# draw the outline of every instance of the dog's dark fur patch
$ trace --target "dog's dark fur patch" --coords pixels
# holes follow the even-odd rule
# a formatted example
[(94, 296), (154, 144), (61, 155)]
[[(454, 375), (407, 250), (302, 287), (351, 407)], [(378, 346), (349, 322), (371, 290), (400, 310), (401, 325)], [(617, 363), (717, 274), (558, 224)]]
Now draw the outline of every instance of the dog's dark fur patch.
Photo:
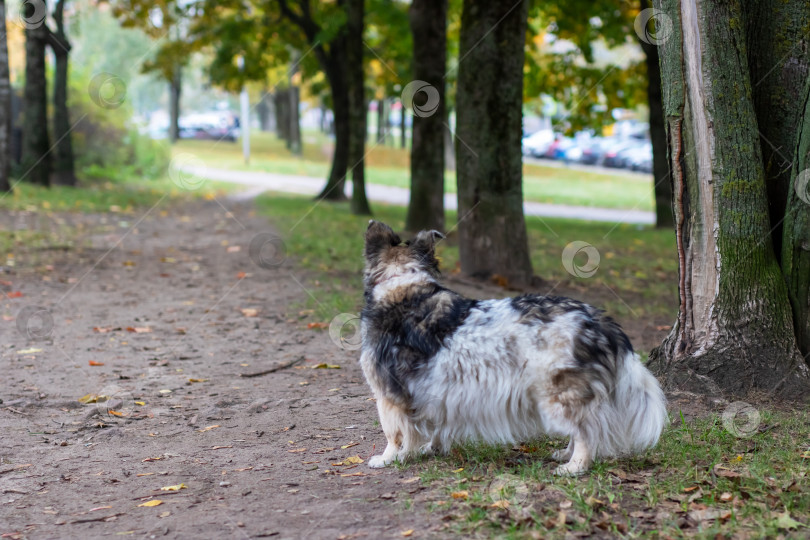
[(412, 380), (429, 365), (431, 359), (443, 345), (445, 341), (466, 319), (478, 302), (461, 296), (436, 284), (421, 287), (415, 287), (405, 291), (395, 304), (369, 302), (362, 311), (362, 318), (367, 325), (367, 340), (374, 344), (374, 355), (377, 360), (375, 367), (379, 379), (385, 382), (390, 398), (404, 408), (411, 408), (411, 396), (402, 382)]

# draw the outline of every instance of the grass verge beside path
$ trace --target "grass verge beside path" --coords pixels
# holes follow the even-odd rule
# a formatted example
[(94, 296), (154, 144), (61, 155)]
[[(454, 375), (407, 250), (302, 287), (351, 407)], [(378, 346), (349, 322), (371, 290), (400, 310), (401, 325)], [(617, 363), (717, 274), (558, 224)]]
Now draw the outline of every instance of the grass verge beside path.
[[(528, 217), (527, 222), (534, 273), (550, 283), (578, 290), (599, 289), (607, 301), (601, 306), (614, 315), (642, 318), (656, 316), (676, 316), (677, 262), (673, 254), (674, 236), (673, 232), (632, 225), (615, 225), (571, 220)], [(317, 315), (327, 321), (339, 313), (359, 310), (362, 295), (361, 283), (363, 234), (369, 217), (350, 215), (347, 203), (319, 203), (304, 197), (281, 194), (268, 195), (258, 197), (258, 206), (278, 227), (290, 255), (303, 267), (318, 272), (318, 302), (310, 301)], [(598, 270), (592, 278), (578, 278), (568, 273), (562, 264), (562, 252), (567, 245), (575, 241), (585, 242), (597, 248), (599, 256)], [(455, 233), (451, 233), (448, 239), (439, 244), (437, 251), (444, 273), (452, 273), (457, 268), (458, 252)], [(398, 231), (404, 227), (406, 208), (377, 204), (374, 219), (382, 220)], [(581, 251), (574, 259), (574, 264), (583, 265), (587, 262), (587, 254)], [(452, 229), (457, 215), (451, 211), (446, 217), (447, 229)]]
[[(652, 181), (650, 177), (629, 173), (625, 176), (582, 171), (567, 168), (549, 167), (528, 164), (524, 166), (524, 200), (544, 203), (651, 211), (653, 207)], [(326, 178), (329, 172), (331, 151), (331, 141), (321, 134), (308, 133), (305, 137), (302, 157), (290, 155), (283, 142), (270, 133), (251, 132), (251, 163), (245, 165), (241, 151), (241, 144), (235, 143), (198, 140), (182, 140), (172, 147), (174, 154), (188, 153), (196, 155), (207, 167)], [(368, 143), (366, 159), (366, 182), (371, 183), (406, 188), (410, 187), (409, 150)], [(455, 173), (447, 172), (445, 181), (447, 193), (456, 193)]]

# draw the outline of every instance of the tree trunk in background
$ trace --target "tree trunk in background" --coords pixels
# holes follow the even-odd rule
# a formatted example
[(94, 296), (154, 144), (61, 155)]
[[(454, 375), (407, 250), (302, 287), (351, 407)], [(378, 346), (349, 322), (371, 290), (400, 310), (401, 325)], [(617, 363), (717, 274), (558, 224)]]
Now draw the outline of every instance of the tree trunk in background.
[[(672, 180), (670, 175), (667, 154), (667, 142), (661, 91), (661, 77), (658, 53), (658, 46), (639, 39), (640, 44), (645, 54), (648, 82), (648, 98), (650, 133), (653, 152), (653, 173), (656, 220), (656, 228), (672, 228), (674, 224), (672, 205)], [(641, 10), (652, 7), (651, 0), (641, 0)]]
[(382, 143), (384, 139), (384, 133), (385, 111), (385, 99), (378, 99), (377, 102), (377, 138), (376, 140), (378, 144)]
[[(444, 78), (446, 71), (446, 38), (448, 0), (413, 0), (409, 11), (411, 31), (413, 36), (413, 81), (424, 81), (430, 85), (429, 91), (437, 93), (437, 108), (414, 114), (412, 123), (411, 176), (410, 198), (405, 229), (412, 231), (426, 229), (445, 230), (444, 209), (445, 131), (444, 120), (446, 116), (446, 87)], [(425, 99), (435, 97), (423, 91), (413, 97), (415, 107), (427, 104)], [(405, 107), (403, 103), (402, 126), (404, 135)]]
[(279, 138), (285, 141), (289, 141), (289, 128), (290, 124), (289, 111), (289, 105), (290, 101), (288, 98), (286, 89), (277, 89), (273, 97), (274, 100), (276, 116), (276, 131)]
[(346, 73), (345, 38), (335, 38), (330, 46), (330, 55), (318, 54), (330, 85), (333, 104), (335, 139), (335, 144), (331, 168), (327, 183), (317, 197), (318, 199), (337, 200), (345, 200), (345, 179), (349, 164), (350, 140), (350, 109), (349, 90), (346, 79)]
[(53, 165), (54, 183), (61, 185), (76, 186), (76, 181), (71, 132), (71, 126), (67, 101), (68, 97), (68, 81), (69, 55), (71, 47), (64, 30), (64, 0), (59, 0), (56, 5), (54, 13), (54, 19), (56, 23), (56, 31), (50, 34), (49, 43), (56, 59), (53, 102), (54, 106), (54, 120), (55, 157)]
[(300, 89), (295, 83), (295, 76), (298, 71), (298, 65), (300, 61), (300, 52), (294, 51), (290, 59), (292, 67), (288, 72), (289, 78), (289, 88), (288, 92), (289, 106), (289, 136), (287, 140), (287, 148), (295, 155), (302, 155), (302, 147), (300, 123)]
[(271, 131), (271, 110), (270, 97), (265, 87), (259, 102), (256, 107), (260, 131), (265, 132)]
[[(50, 174), (51, 166), (49, 154), (50, 150), (48, 132), (47, 105), (47, 88), (45, 58), (45, 52), (48, 31), (46, 26), (43, 24), (35, 28), (25, 29), (26, 41), (26, 80), (24, 93), (23, 142), (21, 163), (24, 177), (34, 183), (46, 186), (50, 186)], [(33, 5), (29, 3), (24, 7)]]
[[(182, 91), (182, 67), (176, 66), (171, 80), (169, 86), (170, 94), (169, 98), (170, 114), (170, 123), (169, 130), (170, 142), (175, 143), (179, 138), (180, 103)], [(244, 120), (240, 118), (240, 129), (245, 129)]]
[(402, 149), (406, 148), (407, 144), (407, 130), (406, 123), (407, 111), (405, 107), (401, 105), (400, 110), (400, 125), (401, 129), (400, 134), (400, 148)]
[(806, 393), (810, 376), (797, 348), (788, 291), (771, 242), (767, 190), (748, 65), (745, 30), (739, 3), (713, 3), (690, 0), (656, 0), (656, 6), (674, 22), (672, 35), (663, 43), (660, 53), (670, 165), (674, 183), (676, 232), (680, 275), (678, 319), (663, 344), (650, 355), (650, 365), (663, 376), (666, 385), (713, 393), (743, 394), (752, 390), (779, 391), (781, 396), (795, 397)]
[(810, 25), (810, 3), (804, 1), (760, 0), (752, 3), (744, 12), (750, 53), (748, 61), (753, 85), (753, 102), (756, 113), (760, 147), (762, 151), (773, 242), (787, 285), (793, 313), (795, 334), (800, 352), (810, 363), (810, 222), (810, 94), (810, 50), (807, 46), (807, 29)]
[(533, 278), (523, 210), (521, 142), (524, 52), (529, 0), (464, 0), (459, 45), (459, 65), (457, 89), (457, 138), (464, 143), (456, 145), (460, 260), (462, 273), (478, 277), (502, 276), (515, 285), (529, 284)]
[(287, 147), (294, 155), (301, 155), (302, 151), (302, 147), (300, 123), (300, 89), (296, 86), (292, 86), (287, 90), (289, 103), (288, 109), (289, 121)]
[[(10, 182), (11, 148), (10, 150), (12, 124), (11, 119), (11, 91), (9, 73), (9, 60), (6, 34), (4, 31), (0, 37), (0, 192), (8, 192), (11, 188)], [(0, 0), (0, 20), (6, 21), (6, 9), (4, 0)]]
[(450, 112), (449, 107), (445, 107), (445, 125), (443, 130), (444, 146), (444, 152), (445, 170), (455, 172), (456, 168), (455, 163), (455, 143), (453, 134), (450, 128)]
[(367, 130), (367, 108), (364, 85), (365, 81), (363, 57), (363, 39), (365, 4), (365, 0), (347, 0), (346, 4), (347, 16), (347, 36), (346, 43), (347, 65), (347, 80), (349, 91), (351, 123), (350, 144), (350, 164), (352, 176), (352, 194), (350, 206), (352, 213), (359, 215), (371, 215), (371, 210), (366, 196), (365, 179), (365, 142)]

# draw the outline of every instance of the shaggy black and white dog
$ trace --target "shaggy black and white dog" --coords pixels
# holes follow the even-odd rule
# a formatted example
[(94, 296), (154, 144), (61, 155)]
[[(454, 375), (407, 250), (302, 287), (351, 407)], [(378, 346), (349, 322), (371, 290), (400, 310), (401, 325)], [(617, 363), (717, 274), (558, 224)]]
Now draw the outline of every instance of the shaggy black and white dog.
[(554, 459), (568, 462), (557, 467), (555, 474), (574, 475), (586, 472), (594, 458), (629, 454), (654, 446), (667, 420), (665, 398), (655, 377), (642, 365), (619, 325), (591, 306), (567, 298), (526, 295), (504, 300), (471, 300), (441, 286), (433, 245), (442, 235), (436, 231), (422, 232), (406, 244), (385, 224), (371, 220), (365, 236), (365, 305), (361, 319), (362, 345), (361, 366), (376, 399), (381, 425), (387, 440), (386, 450), (368, 460), (369, 467), (383, 467), (416, 452), (448, 451), (452, 443), (473, 440), (492, 442), (517, 442), (544, 434), (571, 437), (567, 450), (555, 452)]

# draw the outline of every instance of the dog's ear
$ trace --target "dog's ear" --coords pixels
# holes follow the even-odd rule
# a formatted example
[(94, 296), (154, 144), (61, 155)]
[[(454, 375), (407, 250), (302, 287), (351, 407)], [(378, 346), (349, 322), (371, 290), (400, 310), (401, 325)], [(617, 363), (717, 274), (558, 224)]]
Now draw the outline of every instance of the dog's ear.
[(441, 239), (445, 239), (445, 235), (438, 231), (434, 230), (422, 231), (418, 233), (414, 239), (409, 242), (409, 245), (413, 251), (421, 255), (426, 255), (434, 253), (435, 244)]
[(390, 227), (383, 223), (374, 220), (370, 220), (365, 236), (365, 257), (368, 259), (379, 255), (382, 250), (401, 244), (401, 239)]

